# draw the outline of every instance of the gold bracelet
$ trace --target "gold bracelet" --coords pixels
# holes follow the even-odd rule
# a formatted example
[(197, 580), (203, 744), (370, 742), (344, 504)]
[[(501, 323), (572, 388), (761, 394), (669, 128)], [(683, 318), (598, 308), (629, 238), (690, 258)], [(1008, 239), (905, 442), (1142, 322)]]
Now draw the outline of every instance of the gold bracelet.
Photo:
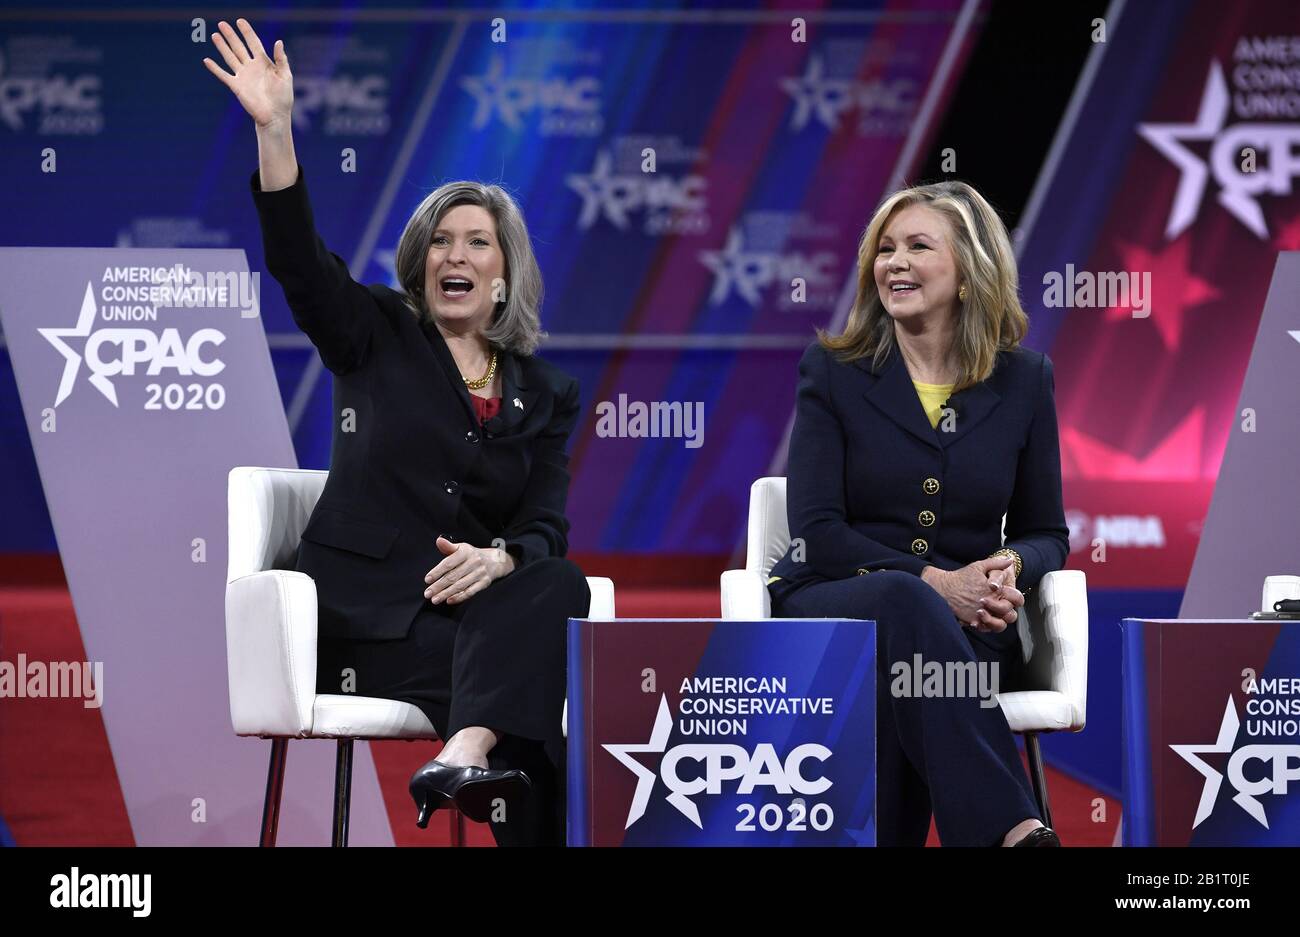
[(991, 554), (989, 558), (1000, 556), (1008, 556), (1013, 558), (1016, 578), (1019, 579), (1022, 571), (1023, 565), (1021, 556), (1013, 549), (1004, 547)]

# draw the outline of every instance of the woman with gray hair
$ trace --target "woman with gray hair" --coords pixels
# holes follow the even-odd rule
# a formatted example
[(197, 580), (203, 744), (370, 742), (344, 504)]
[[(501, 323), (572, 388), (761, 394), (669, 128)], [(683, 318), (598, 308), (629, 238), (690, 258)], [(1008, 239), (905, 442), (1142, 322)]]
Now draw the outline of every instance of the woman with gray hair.
[(239, 19), (239, 33), (222, 21), (212, 40), (233, 74), (204, 58), (206, 67), (233, 91), (256, 125), (260, 166), (250, 181), (263, 236), (267, 268), (282, 286), (295, 322), (309, 336), (332, 375), (335, 413), (329, 478), (302, 536), (295, 567), (315, 580), (319, 608), (318, 691), (400, 699), (420, 707), (445, 743), (440, 753), (410, 780), (421, 828), (435, 809), (450, 802), (473, 820), (490, 822), (498, 844), (564, 843), (563, 736), (566, 620), (587, 615), (590, 598), (584, 574), (566, 558), (568, 473), (565, 447), (580, 412), (577, 381), (533, 355), (540, 339), (541, 278), (522, 215), (512, 198), (498, 186), (459, 181), (443, 185), (422, 201), (406, 224), (395, 255), (399, 289), (357, 283), (317, 235), (302, 170), (296, 159), (291, 132), (293, 77), (281, 41), (269, 56), (247, 20)]

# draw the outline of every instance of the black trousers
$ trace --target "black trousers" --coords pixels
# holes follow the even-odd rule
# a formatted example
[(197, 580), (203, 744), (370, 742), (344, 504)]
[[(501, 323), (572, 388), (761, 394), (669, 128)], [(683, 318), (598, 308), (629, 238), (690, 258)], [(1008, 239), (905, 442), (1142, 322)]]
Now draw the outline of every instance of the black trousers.
[(504, 821), (490, 823), (497, 845), (563, 845), (565, 841), (565, 747), (560, 722), (566, 693), (566, 639), (568, 618), (587, 617), (591, 596), (583, 573), (574, 563), (560, 558), (546, 558), (527, 565), (498, 580), (467, 601), (457, 605), (424, 603), (405, 639), (374, 641), (319, 639), (317, 689), (321, 693), (353, 693), (408, 702), (422, 709), (444, 741), (466, 726), (485, 726), (502, 735), (489, 755), (489, 767), (522, 769), (532, 781), (531, 795), (522, 802), (508, 805)]
[(1015, 624), (996, 634), (982, 634), (962, 627), (938, 592), (920, 578), (904, 571), (882, 570), (845, 579), (788, 587), (779, 582), (771, 586), (775, 616), (795, 618), (834, 617), (873, 619), (877, 622), (877, 841), (880, 846), (925, 844), (932, 812), (943, 845), (995, 846), (1019, 822), (1040, 816), (1013, 735), (1001, 708), (970, 692), (926, 696), (894, 695), (895, 663), (903, 662), (914, 669), (918, 653), (922, 662), (997, 664), (999, 690), (1009, 689), (1021, 670), (1021, 643)]

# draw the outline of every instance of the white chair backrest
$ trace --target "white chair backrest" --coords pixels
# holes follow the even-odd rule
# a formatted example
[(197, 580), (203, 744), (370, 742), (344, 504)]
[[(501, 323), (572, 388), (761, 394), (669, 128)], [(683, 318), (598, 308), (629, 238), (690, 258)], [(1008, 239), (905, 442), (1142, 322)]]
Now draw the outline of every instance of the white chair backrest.
[(320, 495), (328, 475), (328, 471), (241, 466), (230, 470), (228, 482), (228, 582), (263, 569), (292, 569), (301, 535)]
[(756, 571), (767, 577), (775, 564), (784, 555), (790, 544), (790, 537), (786, 508), (786, 477), (763, 477), (752, 483), (749, 505), (746, 569)]

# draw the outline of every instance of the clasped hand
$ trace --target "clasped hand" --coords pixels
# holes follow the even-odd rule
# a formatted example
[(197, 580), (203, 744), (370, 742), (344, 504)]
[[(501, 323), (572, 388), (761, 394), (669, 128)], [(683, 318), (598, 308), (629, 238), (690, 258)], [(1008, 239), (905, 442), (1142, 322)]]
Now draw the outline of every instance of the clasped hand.
[(435, 541), (438, 549), (445, 557), (426, 574), (424, 596), (434, 605), (446, 601), (448, 605), (461, 603), (484, 589), (494, 581), (513, 571), (516, 565), (514, 557), (501, 548), (480, 548), (464, 542), (454, 543), (443, 536)]
[(1014, 559), (1004, 555), (976, 561), (955, 571), (945, 571), (932, 567), (933, 573), (925, 578), (948, 603), (955, 616), (964, 626), (971, 627), (980, 632), (1000, 632), (1018, 619), (1016, 609), (1024, 605), (1024, 596), (1015, 586)]

